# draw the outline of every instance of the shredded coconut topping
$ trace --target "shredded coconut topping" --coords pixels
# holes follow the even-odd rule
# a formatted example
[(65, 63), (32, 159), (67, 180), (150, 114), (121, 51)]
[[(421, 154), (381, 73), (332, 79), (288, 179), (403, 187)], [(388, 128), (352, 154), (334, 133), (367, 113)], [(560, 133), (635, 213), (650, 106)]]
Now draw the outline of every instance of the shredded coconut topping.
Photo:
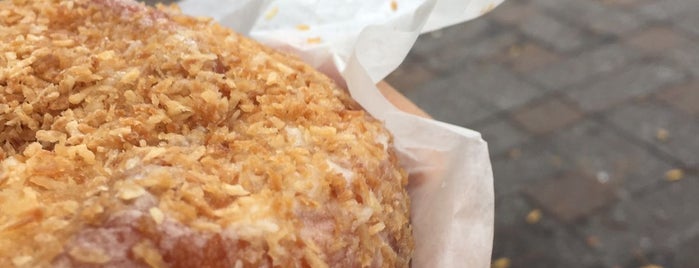
[(262, 46), (206, 19), (183, 16), (174, 7), (154, 9), (128, 0), (0, 0), (0, 267), (69, 267), (73, 266), (148, 267), (265, 267), (277, 266), (346, 267), (407, 267), (413, 251), (405, 173), (398, 165), (389, 133), (330, 80), (297, 59)]

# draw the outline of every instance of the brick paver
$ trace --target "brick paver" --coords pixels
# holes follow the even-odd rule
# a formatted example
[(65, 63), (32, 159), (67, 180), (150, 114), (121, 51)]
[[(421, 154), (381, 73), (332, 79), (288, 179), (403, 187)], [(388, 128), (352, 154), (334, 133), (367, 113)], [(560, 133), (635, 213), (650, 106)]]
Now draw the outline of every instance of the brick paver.
[(570, 56), (558, 63), (533, 73), (533, 79), (546, 86), (547, 90), (561, 90), (566, 89), (573, 85), (582, 83), (592, 81), (598, 76), (626, 66), (638, 59), (641, 55), (636, 50), (618, 43), (613, 43), (595, 47), (588, 48), (579, 55)]
[(686, 265), (686, 267), (699, 267), (699, 254), (696, 253), (696, 249), (699, 248), (699, 236), (693, 238), (679, 246), (677, 251), (674, 253), (676, 257), (674, 261), (676, 263)]
[(421, 36), (413, 51), (414, 57), (425, 59), (423, 63), (434, 71), (443, 72), (448, 72), (459, 67), (463, 63), (490, 57), (496, 54), (503, 49), (515, 44), (518, 40), (517, 34), (513, 31), (498, 31), (492, 24), (487, 21), (475, 21), (474, 24), (463, 27), (453, 27), (445, 29), (441, 31)]
[[(387, 79), (417, 104), (438, 119), (481, 131), (490, 146), (496, 196), (495, 237), (493, 259), (512, 267), (699, 267), (699, 215), (696, 211), (699, 201), (699, 50), (699, 0), (510, 0), (480, 19), (421, 36), (405, 63)], [(666, 176), (667, 171), (681, 169), (682, 176)]]
[(641, 262), (646, 256), (661, 255), (666, 255), (665, 258), (656, 256), (661, 262), (655, 263), (667, 267), (693, 267), (671, 260), (673, 249), (679, 249), (682, 244), (699, 235), (699, 221), (697, 221), (696, 206), (699, 202), (699, 197), (696, 193), (699, 188), (699, 179), (692, 177), (669, 185), (664, 185), (649, 193), (623, 201), (605, 212), (589, 217), (587, 224), (580, 225), (584, 234), (598, 237), (600, 241), (600, 249), (599, 254), (608, 266), (621, 265), (630, 262)]
[(680, 18), (675, 19), (675, 25), (681, 29), (698, 37), (699, 37), (699, 27), (696, 26), (699, 25), (699, 17), (694, 14), (687, 14), (685, 15), (678, 17)]
[(571, 161), (562, 158), (561, 155), (554, 151), (551, 144), (541, 141), (534, 141), (530, 143), (510, 148), (505, 155), (494, 155), (492, 161), (495, 182), (495, 189), (496, 197), (502, 197), (517, 192), (523, 187), (541, 180), (549, 178), (570, 168)]
[(646, 17), (661, 21), (667, 20), (684, 14), (688, 14), (695, 13), (699, 10), (699, 6), (695, 1), (689, 0), (660, 0), (656, 1), (648, 1), (647, 3), (639, 5), (637, 8), (639, 13)]
[(485, 140), (487, 140), (489, 149), (492, 155), (499, 155), (514, 147), (523, 143), (531, 138), (530, 134), (520, 129), (507, 119), (501, 119), (487, 122), (481, 126), (475, 126), (474, 129), (480, 132)]
[(556, 268), (564, 267), (569, 268), (588, 268), (600, 267), (600, 259), (584, 240), (579, 238), (562, 224), (543, 211), (540, 221), (527, 221), (527, 215), (539, 208), (520, 195), (512, 195), (496, 203), (496, 211), (495, 228), (497, 234), (508, 239), (496, 239), (493, 254), (493, 259), (506, 258), (511, 262), (510, 268), (529, 268), (533, 267)]
[[(464, 88), (469, 85), (452, 82), (453, 78), (445, 77), (447, 78), (439, 78), (425, 84), (421, 89), (404, 92), (406, 96), (412, 100), (435, 118), (445, 121), (461, 125), (469, 125), (495, 115), (499, 110), (491, 104), (485, 102), (472, 95), (469, 95)], [(397, 78), (393, 76), (387, 80), (390, 82)]]
[[(677, 159), (687, 167), (693, 167), (699, 165), (699, 122), (696, 118), (675, 110), (665, 105), (651, 101), (645, 101), (641, 102), (632, 102), (624, 105), (609, 114), (609, 120), (615, 125), (625, 131), (628, 135), (636, 137), (663, 152), (673, 159)], [(658, 130), (663, 130), (667, 132), (667, 137), (664, 139), (658, 139)]]
[(562, 128), (574, 122), (582, 117), (582, 113), (575, 108), (568, 104), (567, 104), (557, 97), (548, 98), (540, 102), (536, 102), (517, 110), (513, 111), (512, 116), (518, 123), (531, 133), (540, 134), (548, 133)]
[(607, 34), (622, 35), (633, 31), (645, 24), (645, 20), (633, 13), (618, 9), (612, 6), (606, 5), (601, 1), (558, 0), (531, 0), (535, 3), (538, 3), (562, 18), (572, 21), (580, 27), (601, 34)]
[[(439, 46), (439, 40), (433, 40), (431, 51), (442, 51), (430, 65), (440, 88), (451, 88), (447, 97), (426, 101), (430, 94), (414, 94), (434, 90), (433, 82), (414, 89), (408, 95), (428, 110), (450, 110), (449, 106), (473, 113), (460, 115), (471, 118), (475, 114), (490, 113), (477, 120), (454, 120), (450, 122), (482, 131), (491, 144), (496, 196), (496, 228), (493, 260), (508, 260), (511, 267), (631, 267), (699, 267), (696, 249), (699, 245), (699, 215), (697, 211), (699, 187), (699, 75), (699, 0), (511, 0), (473, 24), (487, 25), (461, 49), (452, 49), (454, 44)], [(680, 168), (685, 175), (675, 183), (667, 181), (666, 172)], [(540, 221), (533, 224), (527, 222), (527, 214), (537, 209), (542, 212)], [(451, 33), (469, 32), (467, 23), (446, 29)], [(506, 45), (496, 41), (504, 34), (519, 37)], [(483, 53), (468, 50), (473, 43), (486, 48), (496, 47)], [(431, 58), (429, 53), (413, 53), (408, 57)], [(390, 81), (401, 81), (401, 75), (392, 75)], [(456, 103), (459, 94), (470, 99)], [(443, 59), (458, 58), (458, 65)], [(440, 118), (455, 118), (459, 116), (446, 114)]]
[(632, 9), (640, 4), (645, 3), (647, 3), (655, 0), (604, 0), (600, 1), (606, 4), (615, 6), (626, 9)]
[(672, 60), (692, 74), (696, 77), (699, 77), (699, 43), (695, 42), (686, 46), (680, 47), (676, 49), (670, 50), (663, 53), (663, 56), (668, 58)]
[(456, 91), (460, 91), (476, 96), (487, 103), (500, 109), (510, 109), (524, 104), (531, 100), (541, 96), (544, 92), (535, 86), (522, 79), (511, 71), (497, 64), (491, 64), (473, 64), (465, 66), (456, 70), (450, 75), (445, 78), (452, 86), (451, 90)]
[(661, 54), (665, 52), (691, 43), (691, 42), (679, 32), (669, 27), (663, 26), (665, 27), (650, 27), (630, 37), (628, 41), (629, 46), (651, 53), (657, 54)]
[(521, 73), (529, 73), (550, 65), (560, 60), (560, 56), (556, 53), (550, 51), (532, 42), (528, 42), (521, 44), (515, 44), (508, 49), (506, 53), (501, 53), (498, 58), (501, 60), (512, 69)]
[(522, 32), (526, 35), (547, 45), (560, 52), (569, 52), (579, 49), (591, 41), (590, 40), (581, 29), (578, 29), (555, 18), (544, 13), (539, 12), (531, 16), (526, 17), (520, 22), (518, 24)]
[(571, 162), (567, 164), (576, 170), (585, 172), (596, 177), (597, 181), (614, 186), (619, 195), (625, 195), (629, 193), (634, 193), (652, 186), (663, 179), (665, 172), (674, 167), (666, 161), (649, 152), (643, 147), (614, 131), (612, 127), (590, 120), (584, 120), (567, 129), (554, 133), (549, 140), (555, 149), (554, 151)]
[(488, 16), (497, 22), (510, 25), (510, 26), (518, 24), (525, 20), (527, 17), (534, 16), (539, 12), (537, 8), (532, 5), (528, 5), (522, 1), (512, 1), (503, 6), (498, 7), (498, 12), (493, 12), (487, 15)]
[(611, 73), (589, 84), (583, 85), (575, 89), (568, 92), (567, 96), (576, 102), (583, 110), (590, 111), (599, 111), (607, 109), (615, 105), (636, 97), (642, 97), (658, 90), (666, 86), (681, 82), (685, 77), (681, 70), (661, 63), (640, 63), (629, 66), (617, 73)]
[(478, 40), (472, 43), (453, 43), (425, 54), (426, 61), (429, 67), (434, 70), (440, 72), (449, 72), (461, 69), (462, 65), (481, 59), (488, 58), (509, 47), (516, 43), (518, 39), (516, 34), (512, 32), (501, 32), (490, 36), (485, 36), (482, 40)]
[(659, 93), (658, 97), (668, 103), (674, 107), (691, 115), (699, 115), (699, 81), (692, 81), (692, 82), (685, 84), (677, 86), (673, 86)]
[(524, 193), (538, 205), (564, 223), (572, 223), (585, 217), (592, 215), (595, 211), (611, 204), (616, 198), (615, 187), (608, 182), (600, 180), (596, 174), (590, 174), (585, 171), (573, 171), (558, 176), (549, 178), (527, 185), (524, 189)]

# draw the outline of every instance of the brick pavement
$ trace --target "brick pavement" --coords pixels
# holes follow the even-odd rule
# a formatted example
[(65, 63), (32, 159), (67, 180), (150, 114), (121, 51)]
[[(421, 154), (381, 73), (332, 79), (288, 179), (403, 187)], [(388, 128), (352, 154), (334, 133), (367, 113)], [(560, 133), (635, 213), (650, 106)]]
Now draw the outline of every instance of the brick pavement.
[[(650, 267), (699, 267), (699, 208), (699, 81), (699, 0), (510, 0), (483, 18), (420, 37), (416, 48), (399, 70), (388, 78), (389, 82), (400, 85), (402, 80), (411, 80), (406, 74), (420, 66), (430, 77), (402, 91), (436, 118), (481, 131), (490, 144), (495, 180), (496, 202), (496, 231), (493, 258), (500, 267), (509, 263), (508, 267)], [(682, 170), (681, 179), (671, 181), (666, 173), (674, 168)], [(542, 217), (534, 221), (528, 217), (534, 210)]]
[(422, 36), (405, 62), (388, 80), (415, 102), (438, 119), (481, 131), (490, 144), (495, 180), (496, 204), (494, 258), (497, 267), (699, 267), (699, 209), (699, 51), (699, 0), (510, 0), (483, 18)]

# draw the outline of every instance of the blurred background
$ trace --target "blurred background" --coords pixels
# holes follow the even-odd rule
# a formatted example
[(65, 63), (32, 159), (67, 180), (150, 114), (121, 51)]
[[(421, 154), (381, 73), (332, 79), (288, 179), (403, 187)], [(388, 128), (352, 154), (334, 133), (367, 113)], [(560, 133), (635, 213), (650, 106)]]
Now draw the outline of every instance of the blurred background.
[(496, 205), (493, 267), (699, 267), (699, 184), (697, 173), (699, 160), (699, 0), (509, 0), (485, 17), (423, 36), (401, 68), (387, 80), (436, 118), (480, 131), (489, 144), (495, 179)]
[(480, 131), (489, 145), (495, 177), (496, 210), (493, 268), (518, 267), (699, 267), (699, 59), (699, 0), (510, 0), (484, 17), (422, 36), (405, 62), (387, 80), (437, 119)]

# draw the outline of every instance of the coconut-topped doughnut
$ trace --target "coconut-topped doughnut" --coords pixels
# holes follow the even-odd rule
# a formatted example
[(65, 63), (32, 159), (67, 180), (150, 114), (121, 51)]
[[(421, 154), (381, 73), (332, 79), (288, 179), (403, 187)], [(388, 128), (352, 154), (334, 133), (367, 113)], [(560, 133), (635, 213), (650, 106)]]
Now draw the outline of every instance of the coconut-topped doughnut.
[(188, 17), (171, 8), (154, 9), (132, 1), (110, 0), (17, 0), (0, 2), (0, 267), (408, 267), (413, 243), (409, 221), (409, 199), (406, 192), (407, 176), (398, 164), (390, 133), (329, 79), (296, 58), (267, 48), (207, 19)]

